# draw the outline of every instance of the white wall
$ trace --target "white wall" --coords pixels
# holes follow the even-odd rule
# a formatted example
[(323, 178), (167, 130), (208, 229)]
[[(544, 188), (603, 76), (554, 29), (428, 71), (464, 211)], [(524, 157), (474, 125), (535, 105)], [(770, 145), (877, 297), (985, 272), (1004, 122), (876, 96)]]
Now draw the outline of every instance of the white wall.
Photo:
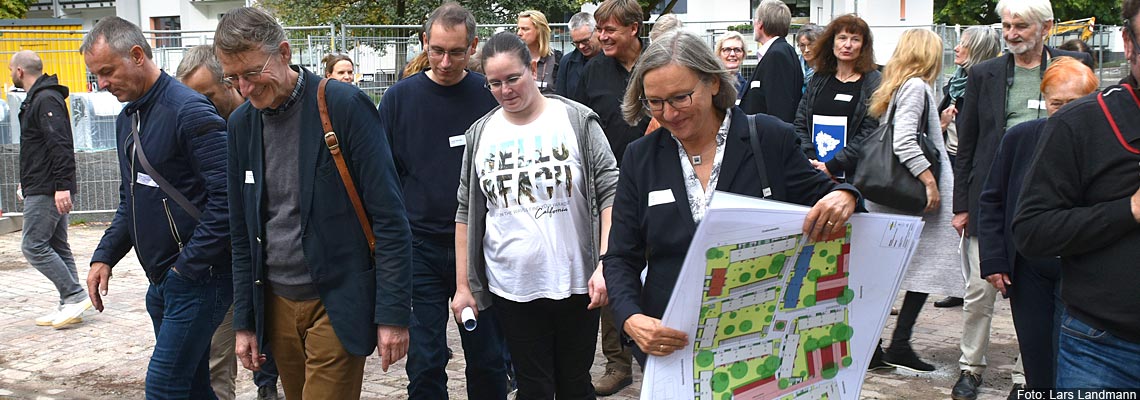
[[(182, 30), (199, 31), (214, 31), (220, 15), (231, 9), (246, 5), (246, 0), (215, 1), (207, 2), (193, 2), (189, 0), (115, 0), (115, 8), (69, 9), (64, 9), (64, 18), (75, 18), (82, 19), (84, 29), (90, 29), (98, 19), (114, 15), (134, 23), (144, 30), (152, 30), (151, 17), (179, 16)], [(52, 18), (51, 11), (30, 11), (27, 18)]]

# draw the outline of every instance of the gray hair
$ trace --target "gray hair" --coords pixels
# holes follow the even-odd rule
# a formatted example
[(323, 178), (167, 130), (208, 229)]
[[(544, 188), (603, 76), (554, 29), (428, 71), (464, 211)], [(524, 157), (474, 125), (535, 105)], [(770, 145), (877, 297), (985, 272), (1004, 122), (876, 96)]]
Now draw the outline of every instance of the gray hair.
[(674, 30), (652, 42), (641, 56), (634, 68), (627, 87), (622, 104), (623, 118), (631, 125), (636, 125), (643, 117), (651, 115), (640, 101), (644, 94), (644, 77), (646, 73), (670, 65), (678, 65), (686, 68), (693, 72), (704, 82), (719, 81), (720, 88), (718, 93), (712, 97), (712, 105), (719, 110), (728, 110), (734, 106), (737, 96), (735, 77), (730, 74), (721, 61), (701, 38), (694, 34), (683, 30)]
[(440, 20), (445, 28), (450, 29), (461, 24), (466, 28), (467, 44), (469, 45), (474, 42), (476, 35), (476, 21), (474, 15), (468, 10), (459, 4), (453, 1), (449, 1), (432, 11), (428, 18), (424, 24), (423, 28), (425, 36), (425, 43), (430, 40), (431, 30), (437, 20)]
[(200, 67), (205, 67), (211, 74), (214, 79), (220, 82), (222, 81), (223, 71), (214, 51), (213, 46), (209, 45), (197, 45), (187, 50), (177, 68), (175, 76), (179, 81), (183, 81), (190, 75)]
[(239, 7), (226, 12), (218, 23), (215, 33), (214, 46), (216, 51), (226, 54), (236, 54), (256, 50), (271, 54), (277, 51), (279, 44), (287, 40), (283, 28), (272, 15), (263, 10), (251, 7)]
[(80, 54), (85, 54), (91, 51), (93, 46), (102, 38), (109, 48), (121, 57), (128, 57), (133, 46), (140, 46), (148, 59), (154, 59), (151, 47), (139, 27), (128, 21), (115, 16), (110, 16), (99, 20), (92, 29), (84, 38), (79, 49)]
[(570, 19), (568, 24), (571, 31), (584, 27), (588, 27), (591, 31), (595, 31), (596, 23), (592, 13), (586, 12), (580, 12), (573, 15)]
[(967, 69), (984, 61), (999, 56), (1001, 49), (1001, 45), (998, 33), (992, 28), (988, 26), (974, 26), (966, 29), (961, 36), (962, 46), (967, 49), (968, 54), (967, 59), (963, 68)]
[(30, 75), (35, 76), (42, 75), (43, 67), (43, 63), (41, 59), (34, 51), (28, 50), (21, 50), (14, 54), (10, 62), (11, 66), (22, 69)]
[(673, 13), (660, 15), (652, 26), (652, 30), (648, 34), (650, 41), (656, 40), (666, 34), (683, 26), (683, 22)]
[(1012, 15), (1021, 17), (1033, 23), (1040, 24), (1053, 20), (1054, 16), (1050, 0), (1001, 0), (996, 5), (995, 10), (1000, 16), (1007, 11)]
[(755, 14), (755, 20), (761, 22), (763, 26), (763, 31), (766, 35), (774, 37), (782, 37), (787, 36), (790, 28), (791, 18), (791, 14), (790, 10), (783, 0), (763, 0), (757, 7)]
[(809, 23), (804, 25), (797, 31), (795, 35), (795, 39), (797, 42), (802, 38), (806, 37), (809, 43), (814, 43), (820, 36), (825, 29), (821, 26), (813, 23)]

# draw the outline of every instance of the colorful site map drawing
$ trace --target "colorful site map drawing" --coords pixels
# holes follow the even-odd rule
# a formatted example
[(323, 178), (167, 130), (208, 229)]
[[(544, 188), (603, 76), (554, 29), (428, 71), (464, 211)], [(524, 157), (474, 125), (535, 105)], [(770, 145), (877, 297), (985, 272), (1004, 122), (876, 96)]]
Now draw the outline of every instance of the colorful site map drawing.
[(865, 213), (853, 215), (840, 232), (813, 242), (803, 234), (806, 207), (717, 192), (691, 243), (661, 324), (688, 333), (689, 345), (668, 355), (648, 357), (641, 399), (752, 400), (853, 400), (859, 397), (865, 371), (924, 224), (916, 217)]
[(706, 250), (707, 272), (694, 347), (695, 399), (766, 399), (808, 388), (817, 383), (834, 378), (841, 368), (850, 368), (853, 362), (849, 342), (854, 332), (848, 321), (847, 305), (854, 299), (854, 291), (847, 286), (850, 245), (850, 225), (842, 232), (823, 241), (807, 243), (802, 234), (713, 247)]

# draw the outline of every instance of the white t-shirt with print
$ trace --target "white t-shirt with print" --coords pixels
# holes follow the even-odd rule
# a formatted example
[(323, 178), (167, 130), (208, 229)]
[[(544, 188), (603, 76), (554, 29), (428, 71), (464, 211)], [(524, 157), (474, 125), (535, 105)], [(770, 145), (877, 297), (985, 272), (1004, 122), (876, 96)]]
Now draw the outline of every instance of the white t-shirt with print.
[(485, 131), (474, 153), (480, 188), (487, 199), (486, 229), (483, 241), (489, 290), (493, 293), (511, 301), (526, 302), (541, 298), (557, 300), (588, 292), (587, 281), (596, 265), (596, 260), (590, 260), (592, 235), (591, 216), (585, 190), (583, 160), (565, 105), (556, 100), (544, 99), (547, 103), (543, 113), (534, 121), (525, 125), (515, 125), (506, 120), (501, 110), (496, 112), (484, 127)]

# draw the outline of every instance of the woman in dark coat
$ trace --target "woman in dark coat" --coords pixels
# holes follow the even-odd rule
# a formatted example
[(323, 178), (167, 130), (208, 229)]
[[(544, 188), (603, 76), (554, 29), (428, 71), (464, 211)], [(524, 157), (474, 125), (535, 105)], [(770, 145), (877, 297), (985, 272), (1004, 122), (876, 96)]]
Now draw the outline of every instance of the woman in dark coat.
[[(713, 189), (759, 197), (764, 194), (750, 141), (748, 123), (755, 123), (772, 199), (812, 206), (804, 223), (804, 232), (816, 239), (839, 232), (855, 209), (859, 193), (850, 185), (836, 183), (811, 166), (800, 150), (791, 126), (773, 117), (758, 114), (753, 121), (734, 105), (736, 97), (734, 79), (702, 40), (691, 33), (678, 30), (651, 43), (636, 65), (622, 107), (627, 121), (636, 121), (651, 113), (663, 127), (628, 145), (616, 193), (609, 247), (603, 259), (605, 276), (616, 325), (637, 343), (634, 353), (643, 366), (646, 355), (663, 356), (685, 347), (689, 339), (685, 332), (662, 326), (660, 320), (668, 302), (690, 242), (708, 206)], [(643, 286), (639, 274), (646, 267), (647, 275)]]

